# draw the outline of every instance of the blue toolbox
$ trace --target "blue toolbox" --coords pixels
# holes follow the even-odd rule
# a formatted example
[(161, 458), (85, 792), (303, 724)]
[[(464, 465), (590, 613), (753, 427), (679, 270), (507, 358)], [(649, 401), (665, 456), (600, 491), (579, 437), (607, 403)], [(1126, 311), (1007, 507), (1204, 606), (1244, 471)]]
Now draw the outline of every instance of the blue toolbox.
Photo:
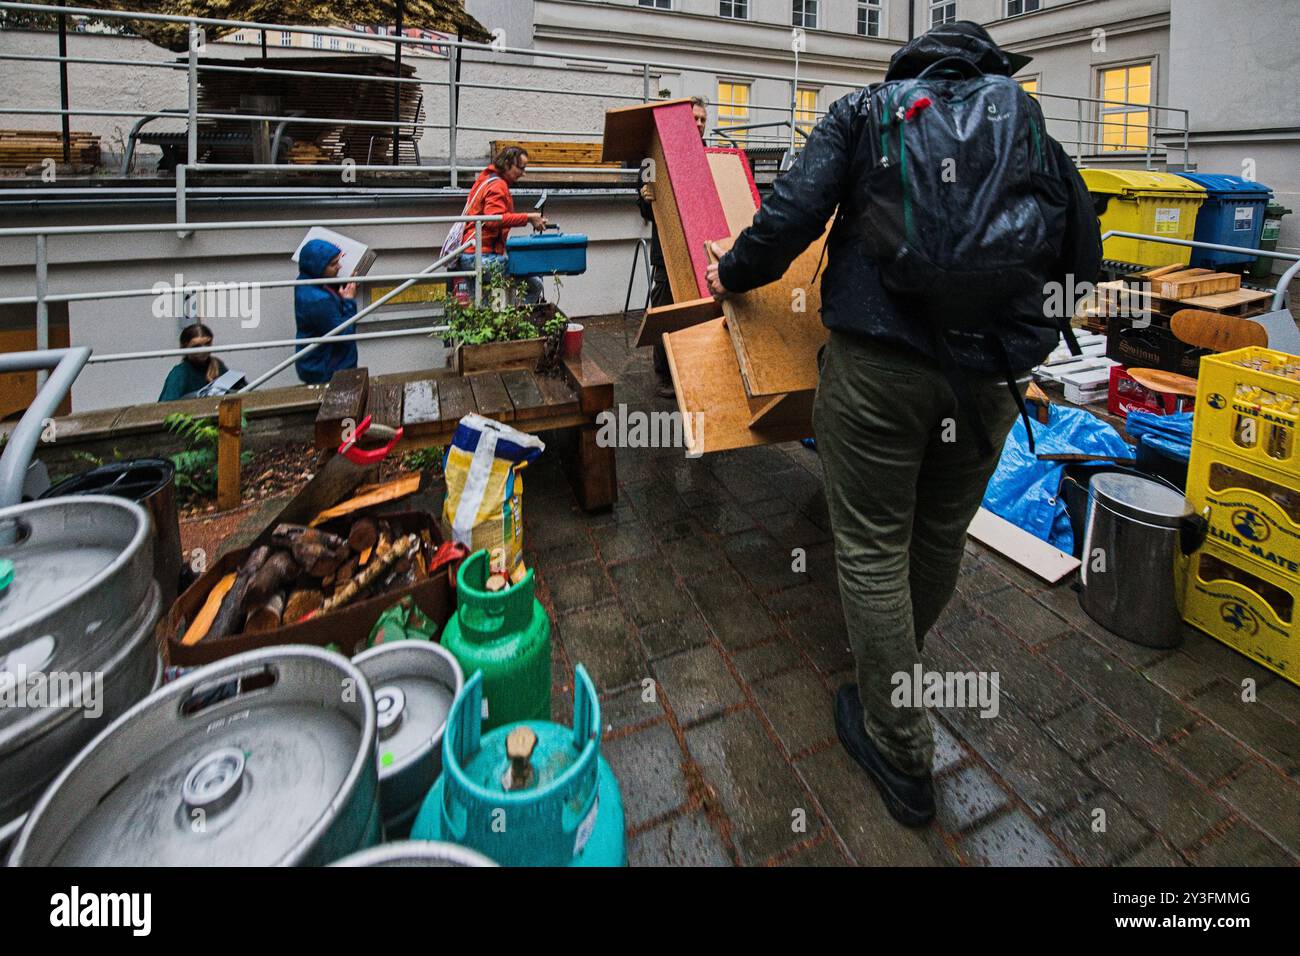
[[(1259, 248), (1266, 208), (1272, 193), (1268, 186), (1236, 176), (1192, 173), (1179, 173), (1181, 177), (1207, 190), (1207, 198), (1197, 214), (1194, 240), (1223, 245)], [(1238, 254), (1217, 250), (1192, 249), (1190, 266), (1216, 269), (1224, 266), (1252, 263), (1256, 257), (1252, 254)]]
[(512, 276), (578, 275), (586, 272), (588, 237), (582, 234), (544, 233), (522, 237), (512, 237), (507, 240), (507, 273)]

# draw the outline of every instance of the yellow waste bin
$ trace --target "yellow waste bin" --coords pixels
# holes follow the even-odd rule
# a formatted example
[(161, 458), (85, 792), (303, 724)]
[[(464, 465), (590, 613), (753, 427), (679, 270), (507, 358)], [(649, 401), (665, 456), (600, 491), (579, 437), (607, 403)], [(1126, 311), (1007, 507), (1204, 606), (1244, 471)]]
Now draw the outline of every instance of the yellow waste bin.
[[(1207, 195), (1205, 188), (1173, 174), (1133, 170), (1082, 168), (1080, 172), (1096, 204), (1102, 231), (1115, 230), (1189, 240), (1194, 236), (1197, 214)], [(1189, 263), (1192, 247), (1125, 238), (1114, 237), (1104, 242), (1103, 253), (1105, 258), (1152, 267)]]

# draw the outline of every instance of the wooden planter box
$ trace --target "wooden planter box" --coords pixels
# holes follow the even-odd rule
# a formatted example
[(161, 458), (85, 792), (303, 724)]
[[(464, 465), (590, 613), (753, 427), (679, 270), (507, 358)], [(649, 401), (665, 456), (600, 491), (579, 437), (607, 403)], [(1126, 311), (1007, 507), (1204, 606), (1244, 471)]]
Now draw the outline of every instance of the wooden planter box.
[(479, 344), (474, 345), (462, 344), (456, 348), (456, 369), (462, 375), (488, 371), (519, 369), (534, 370), (543, 358), (546, 339), (540, 337), (530, 339)]

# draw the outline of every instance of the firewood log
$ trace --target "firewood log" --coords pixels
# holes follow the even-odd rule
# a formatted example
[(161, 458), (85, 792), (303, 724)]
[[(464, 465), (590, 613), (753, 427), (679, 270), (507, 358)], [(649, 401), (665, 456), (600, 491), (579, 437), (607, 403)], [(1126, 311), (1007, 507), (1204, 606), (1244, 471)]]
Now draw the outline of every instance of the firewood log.
[(397, 541), (382, 551), (377, 548), (376, 552), (369, 565), (340, 588), (321, 608), (317, 613), (324, 614), (348, 603), (373, 583), (388, 573), (392, 564), (404, 556), (417, 545), (418, 539), (413, 534)]
[(234, 583), (226, 595), (207, 635), (210, 638), (219, 638), (235, 632), (235, 628), (243, 622), (244, 616), (242, 612), (245, 595), (249, 585), (265, 562), (269, 559), (271, 552), (270, 548), (264, 545), (257, 548), (247, 557), (238, 572)]
[(368, 549), (374, 547), (378, 539), (378, 527), (375, 519), (363, 517), (354, 522), (349, 532), (348, 539), (348, 544), (353, 552), (362, 553)]
[(275, 528), (272, 538), (272, 544), (290, 550), (295, 560), (312, 576), (323, 578), (335, 573), (340, 564), (348, 557), (347, 541), (337, 535), (314, 528), (283, 524)]
[(319, 609), (324, 602), (324, 593), (318, 588), (296, 590), (290, 593), (286, 602), (283, 617), (284, 623), (295, 623), (307, 615)]
[(245, 633), (253, 633), (271, 630), (280, 626), (282, 622), (285, 605), (285, 595), (281, 592), (277, 592), (260, 605), (255, 607), (248, 612), (245, 622), (244, 629)]
[(261, 567), (248, 585), (243, 606), (246, 613), (266, 605), (271, 597), (284, 589), (298, 574), (300, 569), (290, 552), (281, 550), (273, 553)]

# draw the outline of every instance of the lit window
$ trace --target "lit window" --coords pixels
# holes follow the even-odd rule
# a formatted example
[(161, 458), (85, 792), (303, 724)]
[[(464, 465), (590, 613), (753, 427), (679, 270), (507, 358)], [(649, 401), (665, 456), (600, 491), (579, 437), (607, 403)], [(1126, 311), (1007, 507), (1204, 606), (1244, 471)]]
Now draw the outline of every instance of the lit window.
[(1031, 96), (1037, 99), (1039, 90), (1039, 81), (1038, 77), (1024, 78), (1017, 81), (1022, 89)]
[(292, 34), (287, 31), (282, 31), (280, 34), (280, 45), (286, 47), (292, 45)]
[(930, 7), (930, 24), (931, 28), (947, 23), (957, 21), (957, 5), (956, 0), (931, 0)]
[(805, 134), (810, 134), (817, 121), (817, 106), (818, 90), (801, 88), (797, 90), (796, 125)]
[[(750, 88), (748, 84), (720, 81), (718, 85), (718, 122), (720, 127), (749, 125), (750, 121)], [(733, 134), (734, 139), (743, 140), (748, 132), (744, 130), (740, 130)]]
[(858, 35), (868, 37), (881, 37), (881, 7), (883, 0), (859, 0), (857, 14), (858, 12), (857, 29)]
[(664, 10), (671, 10), (671, 0), (638, 0), (638, 6)]
[(334, 50), (338, 50), (340, 47), (340, 39), (337, 37), (329, 37), (329, 43), (330, 49)]
[(748, 19), (748, 8), (749, 4), (748, 0), (720, 0), (720, 16), (724, 18), (743, 19)]
[(1031, 12), (1035, 12), (1041, 8), (1041, 0), (1007, 0), (1007, 16), (1011, 17)]
[(793, 0), (792, 9), (792, 26), (813, 29), (818, 28), (818, 20), (820, 0)]
[(1100, 98), (1104, 101), (1100, 107), (1101, 148), (1103, 152), (1117, 151), (1146, 150), (1149, 144), (1150, 110), (1141, 107), (1151, 105), (1152, 65), (1147, 63), (1106, 69), (1100, 72)]
[(312, 34), (312, 47), (318, 49), (323, 47), (324, 37), (319, 34)]

